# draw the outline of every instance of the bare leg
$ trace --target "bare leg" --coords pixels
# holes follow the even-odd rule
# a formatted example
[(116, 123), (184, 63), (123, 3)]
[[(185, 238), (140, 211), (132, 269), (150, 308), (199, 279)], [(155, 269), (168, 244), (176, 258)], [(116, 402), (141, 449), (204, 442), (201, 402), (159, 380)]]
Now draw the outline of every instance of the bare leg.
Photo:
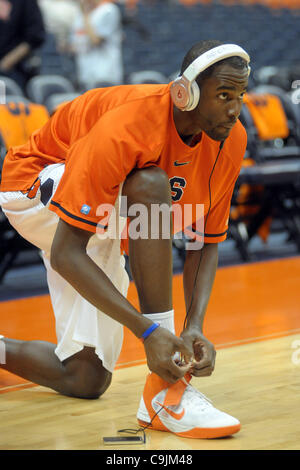
[(61, 363), (54, 351), (57, 345), (51, 343), (40, 341), (22, 341), (4, 338), (6, 352), (6, 364), (1, 365), (2, 368), (35, 383), (51, 388), (56, 391), (65, 395), (83, 398), (98, 398), (108, 387), (111, 381), (111, 373), (106, 370), (92, 348), (86, 348)]
[[(140, 238), (135, 240), (129, 239), (130, 263), (131, 270), (138, 292), (140, 306), (142, 313), (149, 313), (164, 312), (172, 309), (172, 239), (163, 239), (162, 234), (162, 220), (160, 220), (160, 224), (157, 228), (158, 234), (158, 239), (151, 239), (150, 233), (147, 239)], [(148, 227), (150, 232), (151, 222), (155, 223), (151, 218), (151, 204), (166, 204), (171, 208), (171, 197), (169, 181), (165, 172), (157, 167), (151, 167), (149, 168), (135, 171), (126, 181), (123, 187), (123, 195), (127, 196), (128, 200), (128, 207), (134, 203), (144, 204), (147, 208), (149, 216), (148, 221)], [(172, 218), (169, 215), (169, 227), (171, 227)]]

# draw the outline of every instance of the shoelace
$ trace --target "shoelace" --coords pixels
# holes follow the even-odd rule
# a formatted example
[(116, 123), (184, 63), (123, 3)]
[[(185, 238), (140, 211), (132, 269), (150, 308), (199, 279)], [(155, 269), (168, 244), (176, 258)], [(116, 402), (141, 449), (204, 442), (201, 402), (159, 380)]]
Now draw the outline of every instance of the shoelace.
[[(186, 391), (185, 389), (184, 395), (189, 395), (188, 399), (189, 403), (194, 402), (195, 405), (199, 407), (199, 405), (201, 403), (200, 409), (204, 412), (206, 408), (212, 407), (212, 401), (202, 393), (193, 387), (183, 378), (182, 380), (187, 384)], [(118, 430), (119, 434), (120, 433), (136, 434), (140, 432), (143, 434), (143, 439), (145, 444), (146, 440), (145, 430), (150, 427), (154, 419), (165, 407), (161, 407), (155, 414), (151, 420), (147, 425), (138, 427), (137, 429), (127, 428)], [(199, 402), (199, 398), (201, 398), (200, 403)]]
[(210, 408), (214, 405), (212, 405), (212, 401), (208, 398), (202, 393), (190, 385), (188, 385), (185, 391), (185, 395), (184, 399), (187, 399), (189, 403), (193, 403), (194, 406), (198, 407), (203, 411), (208, 408)]

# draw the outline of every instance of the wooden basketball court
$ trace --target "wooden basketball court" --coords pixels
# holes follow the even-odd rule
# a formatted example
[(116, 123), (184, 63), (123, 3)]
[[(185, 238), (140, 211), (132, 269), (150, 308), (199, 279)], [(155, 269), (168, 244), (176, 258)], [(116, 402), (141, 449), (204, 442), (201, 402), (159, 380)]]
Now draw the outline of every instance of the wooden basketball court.
[[(143, 345), (126, 329), (124, 343), (110, 389), (98, 400), (82, 400), (61, 396), (49, 389), (32, 384), (0, 369), (0, 449), (13, 450), (102, 450), (247, 450), (300, 449), (300, 291), (300, 257), (224, 268), (219, 268), (205, 322), (205, 334), (217, 347), (216, 370), (210, 378), (193, 378), (193, 385), (213, 401), (215, 406), (235, 416), (241, 421), (242, 429), (238, 434), (228, 438), (212, 440), (197, 440), (181, 438), (171, 434), (155, 431), (146, 431), (146, 444), (103, 447), (102, 436), (115, 436), (120, 428), (138, 428), (135, 417), (147, 371)], [(41, 339), (55, 342), (54, 324), (49, 296), (36, 297), (0, 303), (1, 334), (18, 339)], [(174, 305), (176, 317), (176, 331), (180, 332), (185, 313), (182, 280), (179, 275), (174, 277)], [(128, 298), (137, 306), (136, 290), (131, 284)]]

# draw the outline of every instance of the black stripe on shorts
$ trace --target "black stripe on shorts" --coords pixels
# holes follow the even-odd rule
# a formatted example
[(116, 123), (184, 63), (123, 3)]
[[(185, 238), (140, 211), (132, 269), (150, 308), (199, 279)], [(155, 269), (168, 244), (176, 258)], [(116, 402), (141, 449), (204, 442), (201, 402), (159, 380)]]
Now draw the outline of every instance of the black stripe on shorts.
[(105, 226), (100, 224), (100, 223), (93, 222), (80, 217), (71, 213), (64, 208), (58, 203), (52, 200), (50, 203), (51, 204), (60, 209), (64, 214), (73, 219), (86, 224), (91, 225), (95, 227), (99, 226), (101, 228), (105, 230), (106, 228), (107, 230), (108, 225)]
[(223, 236), (227, 234), (228, 230), (227, 230), (222, 233), (216, 234), (212, 234), (204, 233), (204, 234), (199, 232), (193, 227), (189, 226), (188, 229), (200, 236), (203, 237), (203, 236), (209, 238), (215, 238)]

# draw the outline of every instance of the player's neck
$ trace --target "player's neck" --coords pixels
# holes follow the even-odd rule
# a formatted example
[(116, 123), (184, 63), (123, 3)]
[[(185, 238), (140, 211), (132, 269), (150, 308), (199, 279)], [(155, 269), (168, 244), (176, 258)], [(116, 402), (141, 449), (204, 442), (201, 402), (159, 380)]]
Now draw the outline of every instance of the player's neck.
[(199, 134), (184, 136), (180, 135), (181, 138), (185, 144), (191, 147), (193, 147), (198, 144), (201, 140), (202, 136), (202, 132)]
[(174, 106), (173, 111), (173, 118), (176, 129), (178, 134), (184, 143), (192, 147), (198, 143), (201, 140), (202, 132), (195, 132), (191, 123), (187, 112), (180, 111), (179, 109)]

